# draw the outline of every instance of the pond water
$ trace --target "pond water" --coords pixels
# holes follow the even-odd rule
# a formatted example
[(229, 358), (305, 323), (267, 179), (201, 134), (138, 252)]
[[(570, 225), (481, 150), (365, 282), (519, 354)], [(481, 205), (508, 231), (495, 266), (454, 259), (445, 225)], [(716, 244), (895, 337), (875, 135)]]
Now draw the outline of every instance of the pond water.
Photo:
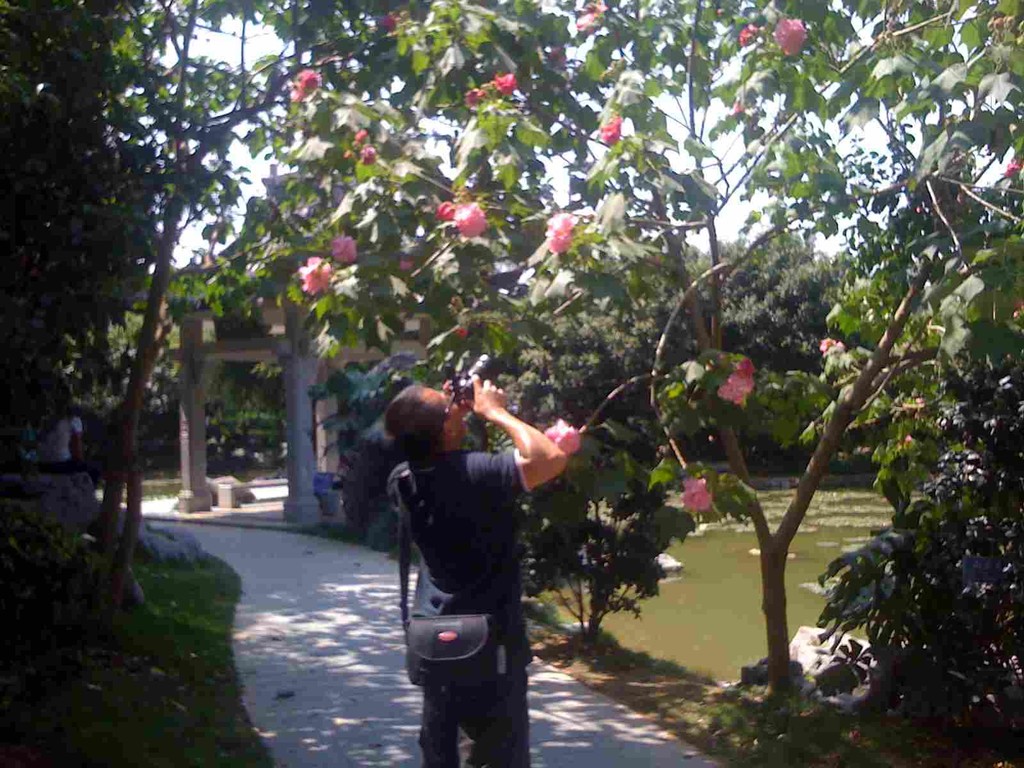
[[(758, 546), (753, 531), (709, 530), (669, 549), (669, 553), (685, 565), (681, 576), (662, 582), (659, 596), (643, 603), (639, 620), (627, 615), (608, 616), (602, 626), (626, 647), (676, 662), (719, 680), (739, 679), (740, 666), (757, 661), (766, 654), (764, 622), (760, 607), (759, 558), (750, 551)], [(870, 537), (869, 527), (823, 527), (799, 532), (789, 551), (794, 555), (787, 564), (788, 625), (791, 637), (800, 625), (815, 625), (824, 602), (822, 596), (800, 585), (815, 584), (830, 562), (845, 549), (856, 548)]]

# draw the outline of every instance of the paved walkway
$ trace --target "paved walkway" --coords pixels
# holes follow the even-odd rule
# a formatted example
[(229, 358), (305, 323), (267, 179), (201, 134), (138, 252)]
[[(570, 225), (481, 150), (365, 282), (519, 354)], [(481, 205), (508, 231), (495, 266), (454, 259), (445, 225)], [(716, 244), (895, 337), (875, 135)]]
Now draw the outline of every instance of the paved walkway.
[[(327, 540), (285, 532), (161, 522), (153, 525), (186, 529), (196, 535), (206, 550), (229, 563), (240, 574), (244, 589), (236, 614), (234, 648), (250, 718), (266, 741), (279, 768), (346, 768), (350, 766), (419, 765), (417, 743), (421, 693), (406, 681), (398, 607), (397, 564), (379, 553)], [(563, 673), (535, 662), (530, 671), (531, 738), (534, 768), (608, 768), (626, 766), (709, 768), (711, 763), (649, 721), (591, 691)]]

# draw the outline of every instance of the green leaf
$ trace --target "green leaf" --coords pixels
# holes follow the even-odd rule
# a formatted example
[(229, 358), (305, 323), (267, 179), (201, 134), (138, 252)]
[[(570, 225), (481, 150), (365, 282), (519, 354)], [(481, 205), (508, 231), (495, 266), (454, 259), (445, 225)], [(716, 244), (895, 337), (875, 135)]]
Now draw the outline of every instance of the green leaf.
[(880, 60), (873, 69), (871, 77), (875, 80), (880, 80), (886, 77), (896, 75), (912, 75), (915, 71), (916, 67), (913, 60), (902, 53), (892, 57)]
[(466, 58), (459, 45), (455, 44), (447, 49), (444, 55), (439, 62), (438, 67), (442, 75), (449, 75), (453, 69), (461, 69), (465, 66)]
[(678, 484), (679, 472), (679, 465), (673, 460), (667, 458), (662, 460), (650, 473), (648, 484), (648, 489), (652, 489), (658, 486), (665, 485), (673, 485)]
[(998, 105), (1006, 101), (1009, 95), (1019, 88), (1012, 80), (1012, 75), (1008, 72), (1000, 72), (998, 73), (991, 73), (984, 76), (978, 86), (978, 93), (981, 98), (988, 102)]
[(962, 316), (956, 315), (946, 319), (945, 330), (939, 347), (940, 353), (953, 360), (967, 345), (971, 340), (971, 334)]
[(545, 147), (549, 145), (550, 141), (550, 134), (529, 118), (524, 118), (517, 123), (515, 129), (515, 136), (524, 144), (531, 147)]
[(876, 118), (879, 113), (880, 102), (876, 99), (868, 98), (861, 98), (849, 109), (843, 120), (844, 125), (849, 129), (861, 128)]
[(929, 91), (933, 88), (938, 90), (941, 96), (947, 98), (955, 92), (958, 86), (966, 80), (968, 71), (966, 63), (958, 63), (949, 67), (931, 82)]
[(983, 38), (982, 27), (978, 20), (975, 19), (964, 24), (961, 28), (961, 40), (969, 52), (981, 47)]
[(323, 158), (326, 153), (332, 146), (330, 143), (324, 141), (319, 138), (314, 136), (306, 140), (295, 156), (297, 160), (305, 162), (319, 160)]
[(683, 371), (683, 377), (686, 384), (692, 386), (699, 383), (704, 377), (707, 371), (706, 366), (696, 360), (692, 360), (684, 363), (680, 366)]
[(757, 496), (755, 490), (734, 475), (728, 473), (710, 477), (713, 490), (714, 505), (722, 515), (731, 517), (737, 520), (749, 519), (751, 507), (757, 504)]
[(636, 70), (624, 70), (620, 76), (616, 86), (612, 101), (617, 104), (624, 107), (638, 103), (645, 98), (644, 74)]
[(607, 234), (618, 231), (623, 227), (626, 209), (626, 197), (621, 193), (614, 193), (606, 198), (602, 203), (598, 212), (598, 219), (601, 232)]

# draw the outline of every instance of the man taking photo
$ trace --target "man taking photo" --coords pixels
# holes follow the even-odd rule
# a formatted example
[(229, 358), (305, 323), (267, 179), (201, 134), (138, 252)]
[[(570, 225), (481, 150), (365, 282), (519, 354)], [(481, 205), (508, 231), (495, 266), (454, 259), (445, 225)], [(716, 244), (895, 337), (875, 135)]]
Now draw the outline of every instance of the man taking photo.
[[(459, 730), (465, 736), (461, 749), (467, 765), (518, 768), (529, 765), (526, 665), (532, 660), (521, 605), (520, 552), (515, 506), (517, 496), (557, 477), (566, 469), (567, 455), (543, 433), (512, 415), (506, 408), (506, 394), (489, 381), (473, 377), (473, 399), (461, 402), (454, 391), (444, 392), (417, 385), (408, 387), (392, 400), (385, 413), (385, 428), (408, 459), (408, 469), (401, 465), (392, 476), (392, 484), (401, 472), (411, 490), (401, 492), (400, 515), (407, 515), (408, 531), (422, 556), (412, 611), (413, 617), (487, 615), (497, 642), (497, 668), (469, 679), (435, 679), (410, 656), (410, 678), (425, 689), (420, 744), (426, 768), (459, 768)], [(471, 412), (507, 432), (516, 451), (496, 454), (461, 450), (467, 431), (464, 421)], [(440, 642), (455, 638), (456, 632), (440, 632)]]

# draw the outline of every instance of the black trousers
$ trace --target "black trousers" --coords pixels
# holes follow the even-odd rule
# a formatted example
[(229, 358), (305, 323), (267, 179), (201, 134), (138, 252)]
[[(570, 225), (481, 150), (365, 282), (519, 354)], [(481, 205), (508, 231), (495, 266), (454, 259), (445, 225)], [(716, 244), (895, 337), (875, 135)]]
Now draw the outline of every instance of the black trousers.
[(465, 765), (481, 768), (530, 768), (528, 715), (526, 694), (527, 678), (525, 669), (512, 671), (495, 682), (458, 684), (443, 686), (424, 686), (423, 718), (419, 740), (422, 752), (424, 768), (460, 768), (460, 751)]

